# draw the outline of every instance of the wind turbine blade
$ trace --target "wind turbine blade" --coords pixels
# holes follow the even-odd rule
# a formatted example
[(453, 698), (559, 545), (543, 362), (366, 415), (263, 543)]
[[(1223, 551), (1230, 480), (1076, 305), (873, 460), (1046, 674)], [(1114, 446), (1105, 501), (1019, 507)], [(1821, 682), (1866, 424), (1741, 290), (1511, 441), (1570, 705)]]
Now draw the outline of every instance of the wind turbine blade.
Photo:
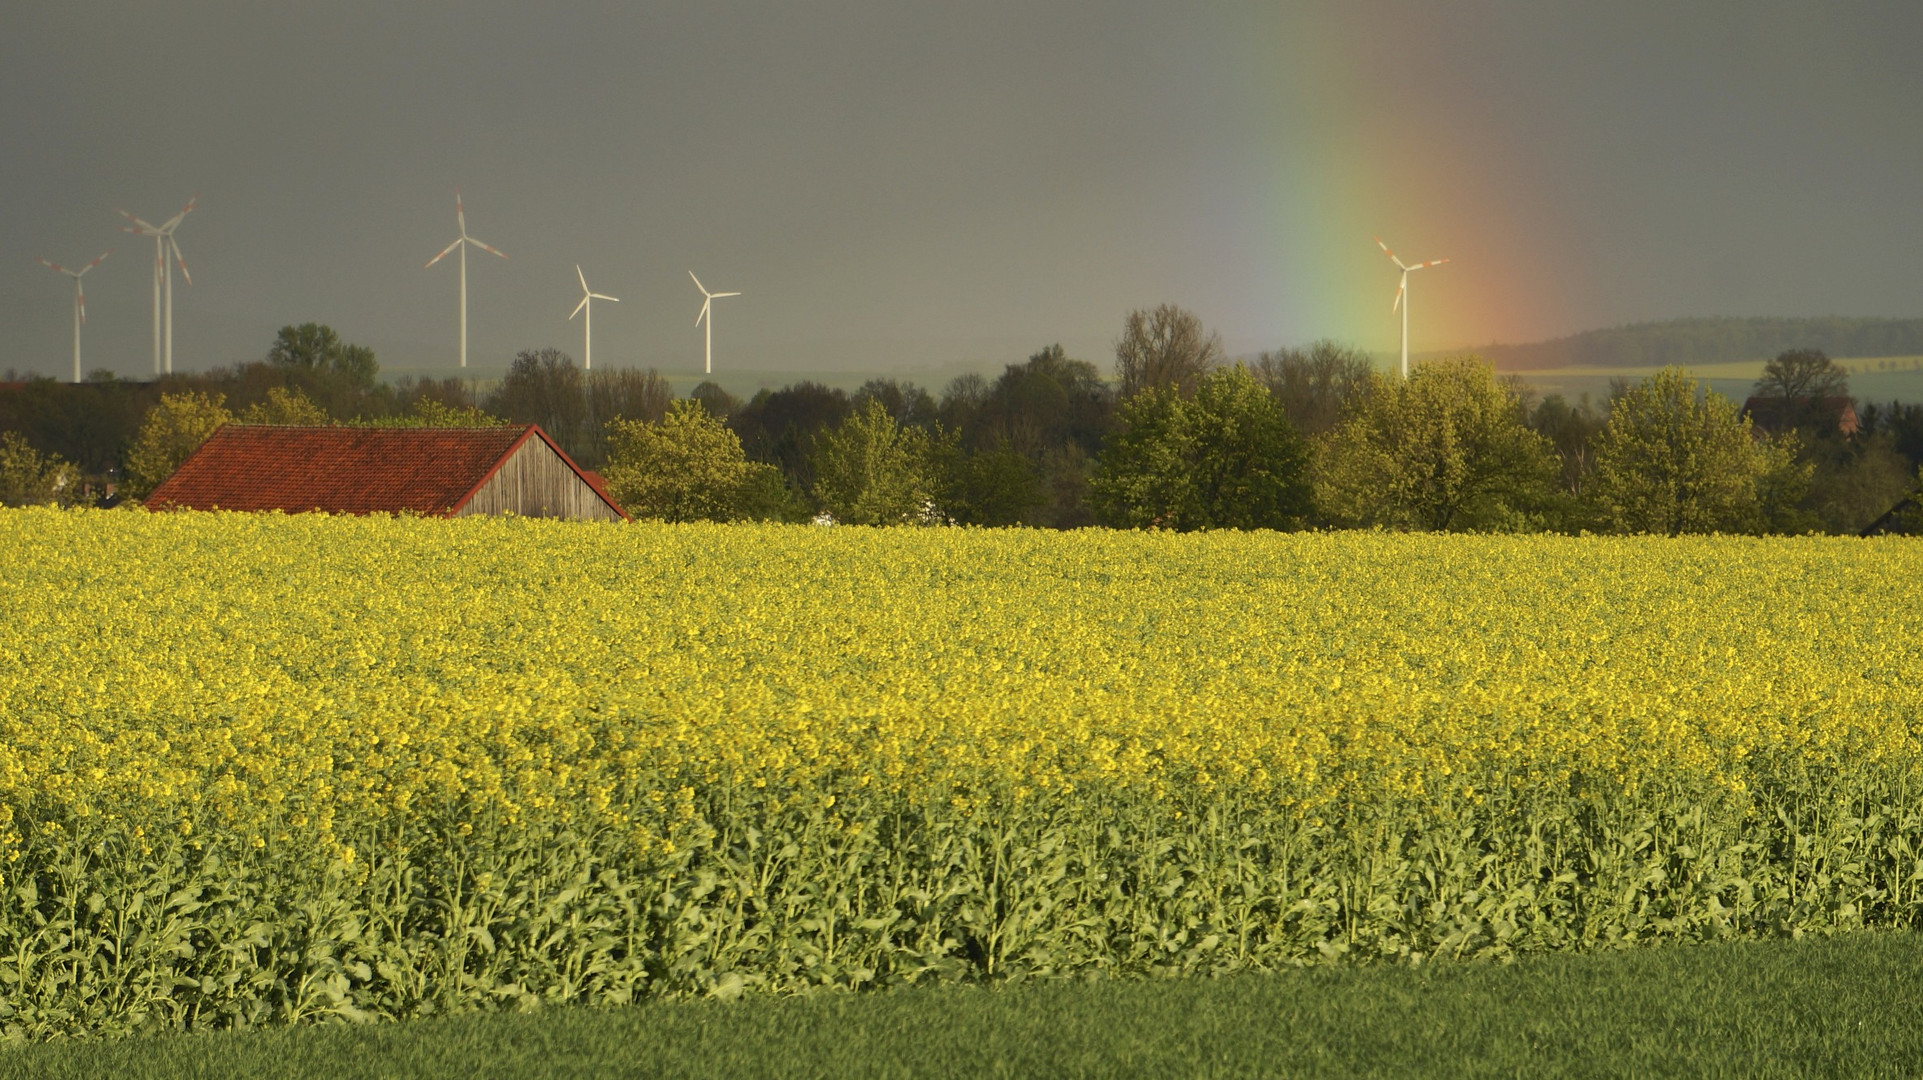
[(1451, 261), (1445, 258), (1430, 261), (1422, 263), (1410, 268), (1411, 270), (1440, 265)]
[(568, 318), (570, 320), (580, 313), (583, 308), (587, 307), (591, 294), (584, 296), (570, 314)]
[(691, 277), (699, 290), (703, 293), (704, 297), (711, 297), (711, 296), (693, 272), (689, 271)]
[(1392, 307), (1392, 315), (1398, 310), (1406, 287), (1406, 278), (1401, 285), (1399, 285)]
[(592, 295), (585, 281), (585, 277), (578, 263), (576, 264), (577, 276), (583, 289), (586, 294)]
[(192, 285), (191, 277), (177, 244), (170, 235), (168, 238), (168, 242), (177, 263), (188, 285)]
[(41, 257), (37, 260), (43, 265), (58, 272), (64, 273), (68, 273), (62, 265), (50, 261), (43, 257)]
[(107, 257), (112, 254), (115, 249), (108, 249), (90, 263), (86, 268), (81, 271), (83, 273), (87, 270), (97, 266)]
[(612, 302), (619, 302), (619, 299), (608, 295), (602, 294), (589, 293), (588, 296), (592, 298), (596, 298), (606, 300)]
[(430, 260), (425, 264), (424, 268), (429, 268), (448, 254), (455, 250), (464, 240), (458, 237), (454, 242), (450, 243), (445, 249)]
[(459, 189), (457, 186), (456, 191), (457, 215), (457, 223), (462, 236), (465, 237), (464, 209)]
[(1382, 241), (1380, 237), (1374, 237), (1378, 245), (1397, 267), (1406, 271), (1408, 269), (1386, 244)]
[(133, 215), (121, 209), (120, 214), (128, 219), (137, 228), (129, 228), (123, 227), (123, 231), (134, 232), (144, 235), (153, 235), (161, 230)]
[(695, 326), (700, 326), (704, 318), (708, 316), (712, 298), (711, 297), (706, 300), (695, 322)]
[(712, 294), (712, 296), (716, 298), (723, 297), (732, 297), (741, 295), (741, 292), (723, 292)]
[(86, 323), (86, 314), (84, 292), (84, 287), (76, 275), (76, 300), (80, 322)]
[(465, 237), (467, 241), (474, 244), (483, 250), (496, 255), (504, 259), (508, 258), (504, 253), (490, 246), (485, 243), (469, 237)]

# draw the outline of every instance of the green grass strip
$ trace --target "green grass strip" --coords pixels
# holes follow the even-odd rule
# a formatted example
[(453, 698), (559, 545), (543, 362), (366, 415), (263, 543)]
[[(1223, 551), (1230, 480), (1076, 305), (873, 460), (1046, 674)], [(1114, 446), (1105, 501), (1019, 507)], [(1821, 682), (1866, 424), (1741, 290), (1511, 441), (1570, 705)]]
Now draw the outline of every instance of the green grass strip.
[(1869, 933), (1834, 938), (1535, 957), (1517, 963), (1352, 967), (1200, 980), (1030, 984), (996, 989), (956, 987), (698, 1002), (658, 1002), (622, 1009), (483, 1014), (389, 1025), (304, 1027), (269, 1031), (39, 1044), (0, 1050), (0, 1078), (359, 1078), (786, 1077), (1663, 1077), (1923, 1077), (1923, 934)]

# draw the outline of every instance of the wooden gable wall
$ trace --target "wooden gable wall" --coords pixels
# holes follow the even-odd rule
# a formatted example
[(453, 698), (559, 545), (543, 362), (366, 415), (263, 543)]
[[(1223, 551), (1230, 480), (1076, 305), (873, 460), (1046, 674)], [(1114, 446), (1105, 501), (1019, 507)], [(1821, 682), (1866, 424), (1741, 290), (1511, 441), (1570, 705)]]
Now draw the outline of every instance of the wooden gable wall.
[(621, 518), (541, 437), (528, 437), (454, 516), (510, 513), (522, 516), (615, 521)]

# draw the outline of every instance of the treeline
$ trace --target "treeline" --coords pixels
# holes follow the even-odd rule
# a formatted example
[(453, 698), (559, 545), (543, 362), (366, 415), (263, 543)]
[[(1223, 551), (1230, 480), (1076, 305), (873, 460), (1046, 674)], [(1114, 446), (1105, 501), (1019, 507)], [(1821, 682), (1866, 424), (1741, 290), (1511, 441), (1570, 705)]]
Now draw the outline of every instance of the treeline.
[(1330, 341), (1232, 362), (1195, 315), (1167, 305), (1126, 318), (1108, 371), (1050, 345), (992, 378), (964, 375), (937, 391), (880, 377), (851, 392), (806, 381), (740, 399), (710, 381), (679, 401), (654, 371), (584, 371), (555, 349), (525, 351), (488, 391), (456, 379), (378, 383), (371, 354), (342, 343), (323, 326), (287, 327), (263, 362), (151, 384), (31, 382), (0, 395), (0, 499), (74, 502), (110, 473), (135, 494), (151, 488), (221, 423), (540, 424), (583, 466), (602, 471), (613, 494), (637, 517), (1054, 527), (1239, 528), (1383, 528), (1416, 530), (1802, 533), (1915, 528), (1914, 513), (1889, 513), (1915, 491), (1923, 455), (1923, 405), (1852, 403), (1846, 373), (1818, 349), (1786, 350), (1765, 369), (1753, 417), (1674, 368), (1618, 383), (1606, 400), (1545, 398), (1472, 356), (1421, 363), (1407, 381), (1378, 373), (1364, 353)]
[(1815, 318), (1694, 318), (1639, 324), (1587, 332), (1548, 341), (1517, 345), (1491, 345), (1481, 353), (1500, 370), (1526, 370), (1581, 366), (1609, 368), (1679, 366), (1762, 360), (1792, 349), (1815, 349), (1837, 357), (1915, 357), (1923, 354), (1923, 319), (1823, 317)]

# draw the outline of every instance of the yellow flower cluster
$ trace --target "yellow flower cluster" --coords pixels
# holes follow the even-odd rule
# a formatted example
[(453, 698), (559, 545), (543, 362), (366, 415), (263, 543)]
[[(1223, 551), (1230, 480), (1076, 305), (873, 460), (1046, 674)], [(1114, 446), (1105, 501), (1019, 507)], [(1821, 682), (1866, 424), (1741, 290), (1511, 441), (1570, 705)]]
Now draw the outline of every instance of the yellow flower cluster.
[(242, 830), (255, 843), (301, 837), (345, 844), (356, 829), (426, 806), (672, 830), (702, 796), (818, 801), (858, 791), (908, 799), (968, 800), (1122, 790), (1182, 809), (1225, 796), (1314, 810), (1339, 799), (1473, 799), (1492, 785), (1709, 785), (1740, 792), (1760, 762), (1913, 770), (1923, 758), (1923, 545), (1911, 540), (1496, 537), (1371, 534), (1192, 534), (664, 525), (35, 510), (0, 513), (0, 834), (42, 821), (165, 815), (161, 828)]

